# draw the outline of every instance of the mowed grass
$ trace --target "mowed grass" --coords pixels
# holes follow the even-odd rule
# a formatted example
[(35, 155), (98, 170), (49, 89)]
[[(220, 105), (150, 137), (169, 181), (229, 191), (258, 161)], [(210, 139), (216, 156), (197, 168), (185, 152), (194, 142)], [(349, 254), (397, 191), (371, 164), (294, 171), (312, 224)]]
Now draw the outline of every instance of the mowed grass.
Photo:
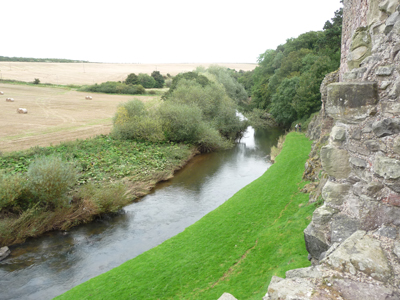
[(88, 281), (74, 288), (55, 299), (217, 299), (225, 292), (229, 292), (238, 299), (261, 299), (265, 294), (272, 275), (282, 276), (290, 269), (309, 266), (303, 235), (303, 231), (310, 221), (315, 205), (308, 205), (308, 194), (299, 193), (299, 189), (306, 183), (301, 181), (304, 165), (310, 150), (311, 142), (301, 133), (290, 133), (287, 137), (282, 151), (276, 159), (276, 163), (270, 167), (264, 175), (241, 190), (222, 205), (182, 232), (169, 240), (112, 270)]

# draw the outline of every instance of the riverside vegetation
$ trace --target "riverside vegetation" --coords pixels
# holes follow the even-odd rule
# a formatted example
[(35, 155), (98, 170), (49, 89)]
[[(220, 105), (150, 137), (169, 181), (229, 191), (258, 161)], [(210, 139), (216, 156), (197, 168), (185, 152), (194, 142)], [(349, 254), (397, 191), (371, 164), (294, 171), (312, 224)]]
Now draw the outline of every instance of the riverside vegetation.
[(226, 68), (214, 67), (209, 70), (202, 70), (197, 73), (190, 72), (174, 80), (174, 86), (165, 97), (165, 101), (155, 101), (144, 103), (138, 100), (133, 100), (119, 106), (113, 121), (114, 125), (110, 136), (100, 136), (89, 140), (64, 143), (58, 146), (43, 148), (36, 147), (26, 151), (0, 155), (0, 245), (9, 245), (21, 242), (28, 237), (37, 236), (46, 231), (57, 229), (65, 230), (72, 226), (89, 221), (102, 214), (117, 211), (130, 202), (145, 194), (159, 181), (166, 180), (191, 157), (199, 152), (214, 151), (230, 147), (247, 127), (247, 122), (241, 120), (236, 114), (237, 101), (248, 96), (244, 93), (241, 97), (229, 98), (230, 89), (241, 91), (240, 86), (235, 80), (229, 80), (230, 73)]
[(311, 142), (303, 134), (292, 132), (287, 135), (282, 151), (276, 158), (276, 162), (261, 177), (238, 192), (218, 208), (211, 212), (176, 236), (114, 269), (90, 280), (57, 297), (57, 299), (217, 299), (226, 291), (240, 299), (261, 299), (265, 294), (272, 275), (283, 276), (288, 269), (310, 266), (302, 232), (309, 223), (316, 204), (308, 204), (308, 195), (298, 191), (307, 183), (302, 180), (304, 165), (311, 147)]

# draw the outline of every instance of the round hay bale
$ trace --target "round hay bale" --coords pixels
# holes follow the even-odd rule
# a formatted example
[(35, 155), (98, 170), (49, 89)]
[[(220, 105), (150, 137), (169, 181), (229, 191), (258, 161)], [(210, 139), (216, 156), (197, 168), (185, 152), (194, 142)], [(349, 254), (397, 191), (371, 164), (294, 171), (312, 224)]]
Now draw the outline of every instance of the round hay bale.
[(26, 108), (18, 108), (17, 111), (19, 114), (27, 114), (28, 112)]
[(2, 91), (0, 91), (0, 95), (4, 95), (4, 92)]
[(6, 101), (9, 102), (14, 102), (14, 99), (12, 98), (6, 98)]

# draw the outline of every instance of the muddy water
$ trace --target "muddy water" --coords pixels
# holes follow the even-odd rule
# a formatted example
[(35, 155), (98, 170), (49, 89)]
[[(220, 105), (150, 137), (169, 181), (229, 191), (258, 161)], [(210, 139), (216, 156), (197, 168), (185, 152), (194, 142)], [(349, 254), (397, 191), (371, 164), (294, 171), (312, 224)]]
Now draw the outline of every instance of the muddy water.
[(279, 130), (255, 131), (250, 127), (241, 141), (233, 150), (197, 156), (170, 181), (158, 185), (154, 192), (146, 196), (139, 202), (126, 206), (123, 213), (112, 217), (107, 217), (89, 224), (74, 228), (67, 233), (59, 232), (49, 233), (40, 238), (30, 240), (21, 245), (10, 247), (12, 255), (0, 262), (0, 299), (50, 299), (95, 276), (105, 272), (157, 245), (180, 232), (220, 205), (240, 189), (263, 174), (271, 164), (265, 158), (281, 133)]

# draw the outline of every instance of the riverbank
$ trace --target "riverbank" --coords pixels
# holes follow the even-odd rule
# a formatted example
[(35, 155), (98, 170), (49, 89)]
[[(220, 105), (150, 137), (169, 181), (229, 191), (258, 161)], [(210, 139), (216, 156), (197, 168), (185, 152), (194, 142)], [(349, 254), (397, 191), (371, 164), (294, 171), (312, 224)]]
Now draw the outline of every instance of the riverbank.
[(273, 275), (284, 276), (286, 270), (309, 266), (302, 232), (309, 222), (316, 206), (308, 204), (308, 195), (298, 192), (306, 184), (301, 180), (311, 143), (304, 135), (297, 133), (290, 133), (287, 137), (282, 151), (276, 159), (276, 163), (270, 167), (264, 175), (241, 190), (225, 203), (173, 238), (112, 270), (88, 281), (61, 295), (57, 299), (211, 299), (217, 299), (225, 292), (229, 292), (239, 299), (260, 299), (265, 295), (270, 279)]
[[(9, 153), (0, 156), (0, 246), (8, 246), (23, 242), (26, 238), (39, 236), (45, 232), (53, 230), (65, 230), (76, 225), (89, 222), (103, 214), (115, 212), (149, 192), (158, 182), (166, 180), (172, 177), (175, 171), (181, 168), (197, 153), (195, 148), (189, 145), (170, 143), (153, 143), (133, 141), (119, 141), (103, 135), (90, 139), (63, 143), (57, 146), (45, 147), (34, 147), (29, 150)], [(31, 164), (39, 157), (55, 157), (61, 158), (65, 162), (74, 166), (78, 173), (76, 184), (70, 188), (65, 196), (70, 204), (57, 207), (33, 204), (24, 194), (24, 183), (28, 181), (26, 174)]]

